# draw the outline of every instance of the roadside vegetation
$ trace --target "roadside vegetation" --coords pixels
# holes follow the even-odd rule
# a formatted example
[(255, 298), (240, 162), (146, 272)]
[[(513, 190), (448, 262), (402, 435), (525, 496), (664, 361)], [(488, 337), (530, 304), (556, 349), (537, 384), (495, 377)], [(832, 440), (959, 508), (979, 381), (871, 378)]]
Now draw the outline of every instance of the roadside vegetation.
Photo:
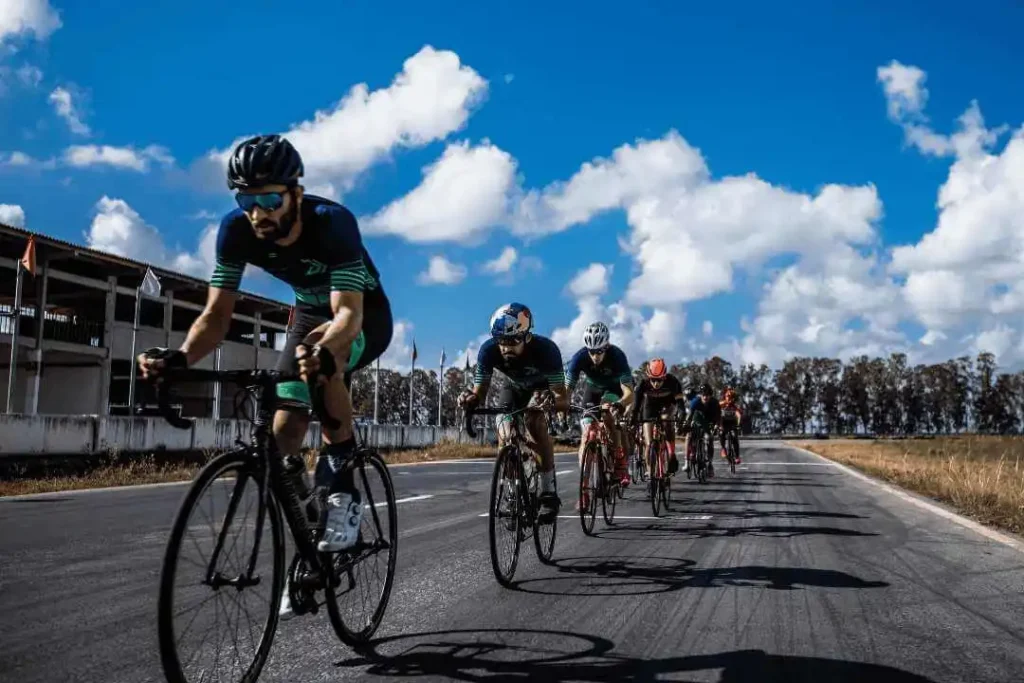
[[(191, 480), (206, 462), (217, 454), (210, 451), (205, 453), (183, 456), (151, 455), (130, 457), (111, 454), (85, 461), (26, 461), (19, 465), (10, 466), (0, 476), (0, 496), (9, 496), (48, 492), (185, 481)], [(444, 460), (494, 457), (495, 450), (491, 447), (442, 441), (434, 447), (381, 452), (388, 464), (403, 464)], [(317, 452), (311, 449), (304, 453), (308, 468), (312, 470), (315, 464)]]
[(977, 521), (1016, 533), (1024, 533), (1024, 436), (981, 436), (971, 435), (920, 439), (856, 440), (843, 439), (806, 441), (793, 440), (789, 442), (883, 480), (942, 502)]

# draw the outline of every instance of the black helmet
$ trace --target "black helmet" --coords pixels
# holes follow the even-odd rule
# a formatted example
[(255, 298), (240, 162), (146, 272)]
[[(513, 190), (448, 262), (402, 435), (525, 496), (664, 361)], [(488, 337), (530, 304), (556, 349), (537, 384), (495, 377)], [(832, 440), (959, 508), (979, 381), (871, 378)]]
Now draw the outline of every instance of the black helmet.
[(711, 386), (706, 382), (700, 384), (699, 390), (698, 390), (701, 395), (711, 395), (713, 394)]
[(295, 185), (304, 173), (304, 166), (300, 155), (288, 140), (278, 135), (260, 135), (243, 141), (237, 146), (229, 159), (227, 173), (227, 182), (230, 189), (258, 187), (268, 185)]

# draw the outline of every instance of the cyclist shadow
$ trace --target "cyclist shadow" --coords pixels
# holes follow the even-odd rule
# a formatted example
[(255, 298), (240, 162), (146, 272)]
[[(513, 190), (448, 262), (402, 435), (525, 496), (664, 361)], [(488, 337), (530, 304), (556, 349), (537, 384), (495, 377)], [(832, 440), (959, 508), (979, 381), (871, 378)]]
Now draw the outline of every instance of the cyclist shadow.
[[(705, 522), (699, 526), (684, 526), (661, 524), (620, 524), (594, 531), (592, 537), (610, 540), (636, 540), (638, 535), (645, 539), (670, 538), (678, 539), (689, 538), (699, 539), (744, 536), (756, 536), (786, 538), (801, 536), (820, 535), (843, 537), (872, 537), (880, 535), (874, 532), (862, 532), (856, 530), (825, 526), (772, 525), (768, 524), (736, 527), (725, 527), (709, 522)], [(728, 514), (716, 514), (715, 518), (729, 518)], [(665, 517), (666, 521), (670, 521), (672, 517)]]
[(640, 657), (615, 652), (615, 642), (605, 638), (567, 631), (523, 629), (468, 629), (417, 633), (382, 638), (360, 649), (354, 658), (336, 664), (364, 674), (395, 677), (420, 676), (462, 681), (493, 681), (499, 683), (528, 681), (638, 682), (675, 679), (682, 675), (712, 674), (719, 669), (718, 683), (774, 682), (799, 683), (860, 683), (865, 680), (882, 680), (893, 683), (936, 683), (933, 679), (889, 666), (826, 658), (769, 654), (761, 650), (749, 649), (690, 656)]
[(557, 596), (583, 596), (590, 597), (655, 594), (678, 591), (687, 588), (744, 587), (777, 590), (797, 590), (807, 587), (864, 589), (888, 587), (889, 583), (882, 581), (868, 581), (839, 570), (792, 567), (750, 566), (694, 569), (695, 562), (684, 558), (650, 557), (579, 557), (554, 560), (553, 566), (562, 576), (527, 579), (514, 583), (512, 589), (528, 593)]

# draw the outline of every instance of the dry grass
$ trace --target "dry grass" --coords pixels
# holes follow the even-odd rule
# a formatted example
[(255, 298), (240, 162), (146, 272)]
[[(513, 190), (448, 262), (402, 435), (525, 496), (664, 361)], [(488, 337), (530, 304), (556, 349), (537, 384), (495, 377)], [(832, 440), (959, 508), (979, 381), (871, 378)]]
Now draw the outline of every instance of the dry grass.
[[(106, 457), (90, 465), (72, 469), (59, 463), (30, 474), (12, 474), (0, 480), (0, 497), (37, 493), (158, 483), (191, 480), (205, 463), (215, 455), (211, 452), (190, 458), (158, 458), (153, 455), (133, 458)], [(388, 464), (423, 462), (453, 459), (463, 459), (495, 457), (495, 448), (468, 444), (443, 442), (431, 448), (381, 452)], [(317, 451), (309, 450), (304, 453), (307, 464), (311, 470), (315, 467)]]
[(886, 481), (946, 503), (975, 520), (1017, 533), (1024, 533), (1024, 437), (965, 436), (924, 439), (860, 441), (856, 440), (796, 441), (792, 443), (836, 461), (856, 468)]

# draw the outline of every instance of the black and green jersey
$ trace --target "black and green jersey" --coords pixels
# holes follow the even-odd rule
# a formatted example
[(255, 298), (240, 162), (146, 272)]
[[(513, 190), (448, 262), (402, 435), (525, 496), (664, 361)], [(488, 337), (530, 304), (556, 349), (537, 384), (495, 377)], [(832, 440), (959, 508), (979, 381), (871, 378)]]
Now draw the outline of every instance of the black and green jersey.
[(325, 310), (330, 318), (330, 295), (332, 291), (351, 291), (372, 292), (380, 288), (379, 273), (363, 245), (355, 217), (347, 208), (333, 201), (312, 195), (304, 195), (301, 209), (302, 231), (299, 240), (285, 248), (255, 236), (249, 220), (241, 209), (236, 209), (225, 216), (221, 223), (217, 239), (215, 268), (211, 280), (211, 286), (228, 290), (238, 290), (247, 264), (255, 265), (290, 285), (295, 292), (297, 304), (309, 309)]

